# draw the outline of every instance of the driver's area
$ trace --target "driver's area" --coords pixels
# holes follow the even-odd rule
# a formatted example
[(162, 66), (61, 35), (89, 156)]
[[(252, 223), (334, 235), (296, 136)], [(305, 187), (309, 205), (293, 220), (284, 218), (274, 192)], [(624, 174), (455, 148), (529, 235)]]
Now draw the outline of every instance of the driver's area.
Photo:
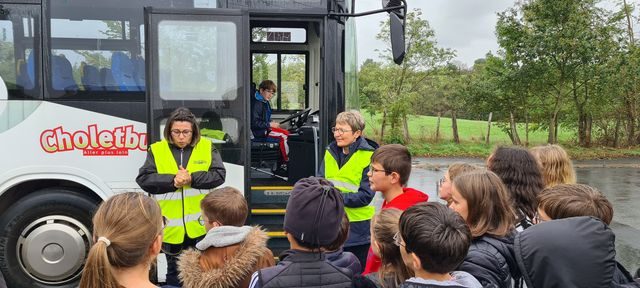
[[(319, 147), (319, 115), (321, 67), (320, 49), (321, 45), (320, 20), (295, 20), (280, 18), (251, 19), (250, 23), (252, 36), (251, 47), (251, 101), (261, 101), (255, 97), (260, 91), (260, 84), (266, 80), (271, 80), (276, 88), (272, 96), (269, 90), (257, 97), (267, 96), (270, 108), (270, 120), (287, 133), (288, 161), (284, 161), (280, 141), (265, 137), (252, 137), (251, 142), (250, 195), (251, 223), (266, 228), (270, 237), (268, 244), (276, 256), (281, 250), (288, 249), (289, 244), (282, 230), (285, 209), (290, 191), (294, 183), (301, 178), (315, 175), (321, 160), (319, 154), (323, 147)], [(252, 106), (252, 110), (264, 108), (259, 102), (257, 106)]]
[[(319, 78), (319, 38), (313, 31), (313, 22), (296, 21), (251, 20), (252, 39), (251, 44), (251, 101), (252, 144), (251, 149), (251, 175), (252, 185), (291, 185), (301, 178), (315, 175), (320, 159), (317, 159), (320, 150), (318, 138)], [(264, 125), (268, 125), (268, 135), (264, 135)], [(265, 85), (265, 81), (271, 81), (273, 85)]]

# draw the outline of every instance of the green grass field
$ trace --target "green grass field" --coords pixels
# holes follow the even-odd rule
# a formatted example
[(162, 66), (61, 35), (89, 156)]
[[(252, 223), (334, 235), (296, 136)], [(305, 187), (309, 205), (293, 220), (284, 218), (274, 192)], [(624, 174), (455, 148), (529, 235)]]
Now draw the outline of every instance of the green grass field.
[[(420, 156), (443, 157), (487, 157), (497, 145), (512, 145), (509, 136), (499, 128), (496, 122), (492, 123), (489, 145), (485, 144), (487, 129), (487, 121), (481, 121), (458, 119), (458, 127), (461, 144), (454, 144), (452, 136), (451, 119), (442, 117), (440, 124), (440, 138), (436, 139), (436, 129), (437, 117), (429, 116), (411, 115), (408, 123), (411, 140), (408, 146), (413, 155)], [(569, 153), (573, 159), (585, 159), (631, 157), (640, 157), (640, 147), (624, 148), (617, 149), (606, 147), (583, 148), (576, 145), (576, 131), (572, 129), (564, 129), (560, 127), (558, 136), (559, 142)], [(384, 142), (380, 140), (381, 115), (372, 115), (363, 110), (366, 123), (365, 135), (379, 142)], [(548, 133), (546, 129), (534, 130), (530, 129), (528, 141), (530, 147), (547, 143)], [(522, 143), (526, 141), (525, 124), (519, 124), (518, 131)], [(388, 125), (385, 134), (389, 133), (391, 129)]]

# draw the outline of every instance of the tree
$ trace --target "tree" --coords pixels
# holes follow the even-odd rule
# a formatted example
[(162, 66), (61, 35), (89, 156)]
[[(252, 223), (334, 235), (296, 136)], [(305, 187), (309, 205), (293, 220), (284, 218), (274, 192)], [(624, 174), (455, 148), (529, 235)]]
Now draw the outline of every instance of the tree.
[[(516, 9), (512, 9), (500, 14), (497, 26), (498, 42), (505, 52), (507, 62), (518, 66), (521, 71), (535, 71), (527, 81), (536, 92), (547, 120), (549, 143), (556, 143), (560, 112), (570, 110), (568, 105), (572, 99), (577, 109), (581, 143), (585, 145), (589, 142), (586, 137), (590, 119), (588, 86), (593, 76), (586, 71), (592, 71), (604, 58), (597, 49), (607, 39), (606, 26), (607, 15), (600, 9), (596, 7), (597, 0), (537, 0), (524, 3)], [(604, 45), (599, 48), (607, 50)]]
[(379, 93), (381, 106), (377, 106), (377, 110), (382, 113), (382, 121), (381, 134), (384, 135), (385, 125), (390, 124), (393, 133), (397, 133), (397, 128), (402, 125), (402, 141), (407, 144), (410, 140), (407, 120), (407, 116), (411, 111), (412, 99), (423, 97), (418, 92), (431, 73), (424, 73), (435, 70), (443, 65), (452, 58), (454, 54), (451, 50), (438, 47), (435, 39), (435, 35), (427, 20), (421, 18), (422, 12), (417, 9), (406, 15), (407, 19), (405, 30), (405, 37), (406, 53), (403, 63), (398, 66), (393, 63), (392, 58), (389, 28), (389, 21), (381, 23), (381, 31), (376, 37), (385, 42), (387, 47), (381, 55), (386, 60), (382, 70), (384, 76), (378, 84)]

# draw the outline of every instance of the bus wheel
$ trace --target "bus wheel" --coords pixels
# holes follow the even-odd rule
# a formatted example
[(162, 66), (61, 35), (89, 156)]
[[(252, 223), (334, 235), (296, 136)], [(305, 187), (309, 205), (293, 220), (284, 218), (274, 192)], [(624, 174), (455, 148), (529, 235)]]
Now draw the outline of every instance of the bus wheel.
[(92, 243), (91, 228), (92, 215), (97, 203), (77, 192), (61, 188), (45, 188), (23, 198), (6, 210), (0, 217), (0, 269), (9, 287), (77, 287), (82, 271), (82, 267)]

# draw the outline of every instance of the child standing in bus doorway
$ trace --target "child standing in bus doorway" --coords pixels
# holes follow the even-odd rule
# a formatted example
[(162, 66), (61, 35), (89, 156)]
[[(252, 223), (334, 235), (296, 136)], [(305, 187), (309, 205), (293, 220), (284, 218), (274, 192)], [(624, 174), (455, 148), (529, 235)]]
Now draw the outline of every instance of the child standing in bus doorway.
[(94, 243), (89, 252), (82, 275), (79, 288), (104, 288), (137, 287), (149, 288), (156, 287), (149, 279), (149, 268), (161, 250), (163, 229), (165, 224), (158, 204), (151, 198), (141, 193), (129, 192), (116, 195), (101, 204), (93, 218), (93, 231)]
[(337, 114), (336, 125), (332, 129), (335, 140), (326, 149), (323, 161), (318, 172), (319, 176), (325, 178), (331, 182), (341, 191), (344, 198), (345, 211), (350, 221), (349, 237), (344, 245), (344, 251), (351, 252), (357, 256), (362, 266), (365, 267), (370, 243), (370, 222), (375, 212), (375, 208), (370, 204), (375, 195), (370, 186), (368, 175), (372, 155), (378, 144), (364, 137), (362, 133), (365, 127), (364, 117), (357, 111), (348, 111)]
[(271, 120), (272, 110), (270, 103), (270, 101), (278, 90), (274, 82), (270, 80), (263, 80), (260, 84), (251, 102), (251, 128), (254, 138), (260, 141), (264, 141), (268, 139), (272, 139), (278, 142), (280, 147), (281, 158), (282, 160), (279, 166), (278, 172), (284, 172), (286, 169), (286, 164), (288, 161), (288, 150), (289, 152), (287, 141), (289, 133), (287, 130), (281, 128), (279, 123)]
[(139, 171), (136, 181), (144, 191), (153, 194), (162, 209), (162, 214), (169, 220), (164, 232), (164, 241), (163, 250), (167, 259), (167, 265), (166, 284), (173, 286), (181, 287), (177, 270), (177, 257), (185, 248), (194, 247), (206, 232), (205, 228), (199, 223), (200, 211), (200, 201), (205, 197), (209, 190), (224, 183), (226, 172), (218, 152), (209, 140), (200, 137), (200, 131), (194, 115), (188, 108), (180, 107), (171, 113), (164, 130), (164, 139), (151, 145), (145, 162)]

